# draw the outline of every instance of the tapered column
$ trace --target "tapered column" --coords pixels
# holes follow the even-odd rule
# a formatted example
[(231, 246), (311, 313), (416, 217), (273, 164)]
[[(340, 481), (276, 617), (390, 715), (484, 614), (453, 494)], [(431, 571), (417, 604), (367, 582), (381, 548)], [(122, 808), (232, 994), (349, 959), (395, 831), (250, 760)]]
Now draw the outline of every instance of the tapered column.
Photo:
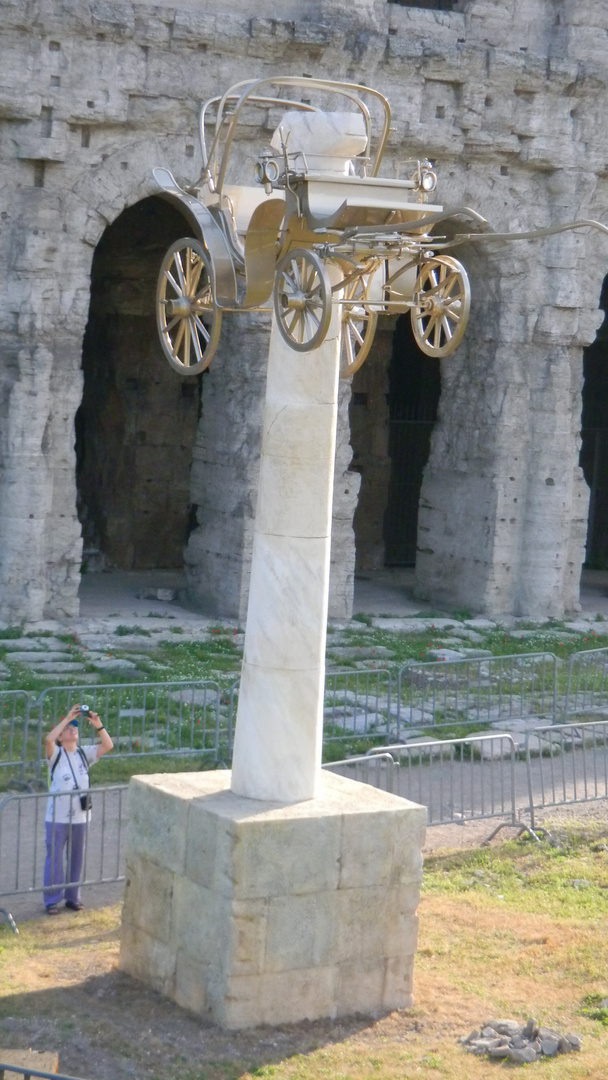
[(319, 349), (306, 353), (295, 352), (283, 341), (274, 321), (271, 334), (259, 484), (244, 654), (233, 756), (232, 789), (237, 795), (290, 803), (315, 797), (320, 775), (332, 502), (338, 390), (340, 310), (335, 307), (327, 337)]

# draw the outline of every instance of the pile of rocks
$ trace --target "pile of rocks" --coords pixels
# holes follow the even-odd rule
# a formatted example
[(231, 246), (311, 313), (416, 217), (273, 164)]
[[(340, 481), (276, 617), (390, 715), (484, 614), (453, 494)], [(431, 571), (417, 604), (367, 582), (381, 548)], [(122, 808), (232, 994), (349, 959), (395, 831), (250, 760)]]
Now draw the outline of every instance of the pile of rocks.
[(469, 1035), (458, 1040), (466, 1050), (479, 1056), (487, 1056), (494, 1059), (505, 1059), (518, 1064), (532, 1063), (543, 1057), (552, 1057), (560, 1053), (567, 1053), (581, 1050), (582, 1038), (572, 1033), (562, 1035), (551, 1029), (539, 1025), (535, 1019), (529, 1018), (525, 1024), (509, 1019), (488, 1020), (482, 1026), (480, 1030), (474, 1029)]

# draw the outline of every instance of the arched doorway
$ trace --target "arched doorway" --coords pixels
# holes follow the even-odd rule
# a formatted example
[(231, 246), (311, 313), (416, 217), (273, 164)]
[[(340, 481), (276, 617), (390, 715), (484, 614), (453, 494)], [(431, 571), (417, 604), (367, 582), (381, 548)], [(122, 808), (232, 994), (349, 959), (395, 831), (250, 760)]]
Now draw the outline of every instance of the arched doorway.
[(416, 561), (418, 510), (423, 471), (429, 457), (431, 434), (436, 419), (441, 389), (440, 361), (422, 354), (414, 339), (409, 316), (401, 316), (396, 327), (389, 370), (389, 431), (388, 450), (391, 463), (390, 478), (384, 522), (385, 566), (414, 566)]
[(593, 344), (584, 350), (583, 361), (584, 384), (582, 398), (581, 447), (580, 464), (590, 491), (586, 554), (586, 565), (593, 569), (608, 570), (608, 275), (603, 282), (599, 306), (607, 314)]
[(387, 567), (406, 567), (415, 565), (418, 509), (423, 470), (429, 457), (431, 432), (436, 419), (441, 386), (439, 362), (422, 354), (413, 337), (409, 314), (396, 319), (380, 319), (373, 348), (366, 362), (354, 376), (350, 410), (351, 445), (353, 452), (352, 469), (361, 474), (361, 488), (354, 520), (356, 544), (356, 568), (358, 576)]
[(154, 304), (158, 268), (166, 247), (189, 231), (182, 215), (158, 197), (150, 197), (125, 210), (105, 231), (95, 251), (92, 270), (90, 311), (83, 344), (84, 391), (76, 419), (78, 511), (83, 530), (85, 571), (109, 567), (138, 570), (182, 567), (184, 548), (195, 510), (190, 503), (190, 476), (192, 449), (200, 410), (201, 378), (179, 379), (162, 356), (155, 323)]

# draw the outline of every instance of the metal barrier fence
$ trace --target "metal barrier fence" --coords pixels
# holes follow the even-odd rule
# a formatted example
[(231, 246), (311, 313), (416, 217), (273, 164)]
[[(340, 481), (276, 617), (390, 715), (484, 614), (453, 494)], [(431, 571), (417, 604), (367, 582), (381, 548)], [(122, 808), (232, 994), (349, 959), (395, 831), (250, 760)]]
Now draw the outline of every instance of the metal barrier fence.
[(567, 689), (563, 712), (564, 718), (597, 711), (608, 712), (608, 648), (604, 648), (574, 653), (570, 658), (569, 664)]
[(8, 768), (19, 773), (21, 779), (27, 754), (28, 726), (32, 698), (29, 692), (18, 690), (12, 691), (0, 690), (0, 768)]
[(226, 751), (225, 764), (231, 762), (232, 758), (234, 734), (238, 703), (238, 698), (240, 687), (240, 679), (235, 680), (227, 691), (222, 692), (220, 710), (226, 717)]
[[(390, 753), (400, 767), (395, 782), (394, 793), (426, 806), (429, 825), (478, 820), (487, 818), (506, 817), (509, 823), (517, 824), (515, 776), (516, 747), (512, 737), (505, 734), (476, 735), (446, 740), (415, 740), (407, 744), (396, 744), (385, 747), (384, 752)], [(373, 748), (368, 755), (373, 758), (377, 753)]]
[(355, 671), (351, 669), (326, 673), (324, 700), (324, 745), (338, 742), (349, 743), (374, 739), (388, 739), (393, 708), (391, 673), (385, 669), (370, 669)]
[(525, 745), (531, 824), (534, 829), (536, 810), (604, 799), (608, 798), (608, 721), (593, 721), (579, 724), (549, 725), (526, 733)]
[(390, 793), (395, 793), (396, 789), (395, 775), (398, 765), (390, 752), (378, 752), (371, 756), (367, 755), (350, 758), (324, 764), (323, 769), (356, 781), (362, 782)]
[[(370, 749), (367, 754), (325, 764), (324, 768), (358, 780), (427, 806), (429, 825), (502, 818), (504, 823), (524, 828), (521, 815), (529, 813), (531, 831), (536, 827), (535, 817), (538, 810), (608, 798), (608, 721), (592, 721), (580, 724), (545, 725), (525, 733), (525, 754), (520, 755), (513, 737), (506, 734), (478, 734), (445, 740), (423, 739)], [(42, 897), (44, 853), (44, 820), (48, 799), (66, 798), (42, 793), (27, 794), (9, 793), (0, 800), (0, 898), (39, 891)], [(99, 885), (124, 879), (123, 842), (126, 820), (126, 784), (92, 787), (93, 806), (92, 819), (87, 828), (85, 862), (81, 885)]]
[(414, 662), (403, 665), (398, 674), (398, 702), (395, 736), (399, 739), (402, 728), (444, 727), (455, 724), (488, 723), (532, 716), (554, 718), (557, 698), (557, 660), (553, 654), (545, 652), (421, 663)]
[[(324, 745), (340, 745), (344, 754), (365, 753), (371, 746), (395, 742), (417, 730), (421, 736), (430, 727), (447, 730), (455, 725), (491, 725), (513, 719), (555, 722), (558, 714), (557, 683), (557, 658), (551, 653), (533, 653), (426, 663), (411, 662), (402, 666), (396, 677), (387, 669), (345, 670), (327, 673), (324, 700)], [(198, 754), (227, 764), (231, 760), (239, 681), (224, 690), (213, 680), (52, 687), (44, 690), (37, 700), (26, 691), (0, 691), (0, 774), (25, 780), (41, 778), (44, 755), (44, 732), (52, 727), (75, 701), (86, 701), (99, 715), (115, 741), (114, 758), (150, 755)], [(564, 719), (589, 712), (608, 710), (608, 648), (576, 653), (570, 658), (567, 692), (558, 709)], [(81, 732), (85, 742), (94, 735), (85, 723)], [(559, 678), (565, 682), (565, 670)]]
[[(390, 733), (391, 715), (397, 711), (393, 701), (392, 679), (389, 671), (385, 669), (359, 671), (349, 669), (341, 671), (333, 671), (326, 674), (324, 697), (324, 718), (323, 741), (325, 745), (341, 743), (348, 748), (360, 745), (365, 750), (373, 740), (386, 741)], [(220, 713), (226, 713), (226, 734), (227, 762), (231, 758), (233, 738), (238, 700), (239, 680), (236, 680), (228, 690), (221, 693)]]
[[(43, 690), (36, 705), (37, 723), (30, 726), (29, 753), (28, 761), (39, 778), (44, 755), (43, 746), (43, 731), (52, 728), (74, 703), (87, 703), (98, 714), (111, 735), (114, 743), (113, 757), (170, 754), (201, 754), (217, 759), (221, 751), (222, 733), (220, 722), (220, 688), (216, 682), (203, 680), (191, 682), (137, 683), (54, 687)], [(84, 721), (81, 733), (83, 743), (94, 739), (93, 729)]]
[[(54, 807), (64, 795), (8, 793), (0, 801), (0, 898), (39, 891), (42, 899), (43, 872), (45, 853), (45, 817), (48, 801)], [(91, 789), (93, 807), (90, 821), (86, 827), (82, 885), (97, 885), (120, 881), (124, 876), (123, 840), (126, 821), (126, 800), (127, 784), (95, 787)], [(78, 882), (65, 882), (69, 885)]]

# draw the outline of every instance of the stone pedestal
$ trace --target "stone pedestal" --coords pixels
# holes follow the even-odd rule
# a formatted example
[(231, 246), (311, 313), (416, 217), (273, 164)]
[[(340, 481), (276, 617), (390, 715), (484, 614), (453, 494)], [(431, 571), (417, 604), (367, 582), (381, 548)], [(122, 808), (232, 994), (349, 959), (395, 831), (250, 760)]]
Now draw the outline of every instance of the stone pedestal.
[(388, 1010), (411, 1005), (421, 866), (426, 809), (403, 799), (324, 771), (316, 799), (287, 805), (244, 798), (231, 792), (229, 771), (135, 777), (131, 782), (126, 897), (123, 915), (120, 966), (181, 1005), (230, 1029)]

